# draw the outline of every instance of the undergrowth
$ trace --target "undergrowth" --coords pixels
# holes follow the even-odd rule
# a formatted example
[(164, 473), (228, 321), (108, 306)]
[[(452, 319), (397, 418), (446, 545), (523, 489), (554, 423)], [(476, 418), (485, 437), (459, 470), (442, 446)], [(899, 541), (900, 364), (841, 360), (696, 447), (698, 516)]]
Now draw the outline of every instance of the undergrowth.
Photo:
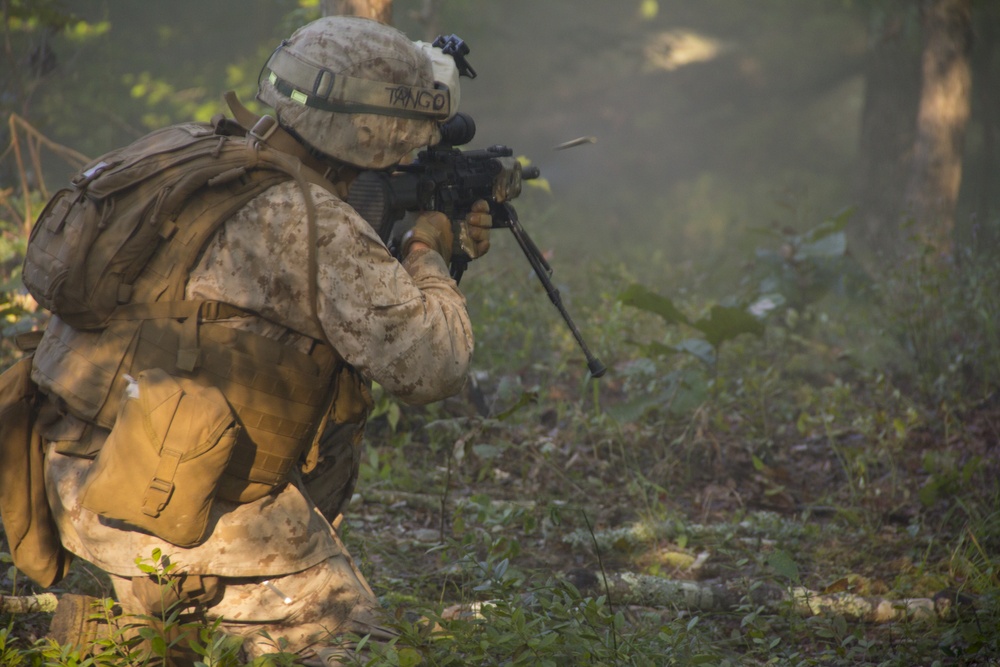
[[(611, 370), (601, 381), (591, 381), (575, 343), (516, 251), (497, 242), (491, 262), (473, 266), (463, 284), (477, 330), (476, 374), (462, 398), (425, 408), (405, 407), (378, 390), (359, 490), (341, 532), (380, 596), (399, 638), (386, 646), (362, 641), (357, 663), (373, 665), (989, 665), (1000, 655), (1000, 466), (996, 452), (1000, 431), (997, 265), (969, 250), (952, 270), (917, 258), (907, 274), (867, 283), (852, 265), (839, 236), (844, 217), (834, 217), (813, 229), (766, 234), (736, 283), (709, 298), (688, 270), (661, 269), (654, 281), (627, 266), (607, 265), (584, 272), (556, 265), (556, 283), (589, 343)], [(127, 642), (106, 642), (91, 659), (45, 641), (47, 614), (0, 619), (0, 665), (146, 664)], [(762, 592), (800, 587), (822, 595), (950, 601), (952, 611), (936, 619), (870, 624), (844, 613), (808, 614), (793, 605), (762, 603)], [(736, 603), (722, 608), (639, 604), (611, 589), (609, 579), (624, 572), (740, 590)], [(191, 635), (205, 665), (241, 665), (238, 644), (203, 626)], [(63, 590), (110, 597), (107, 581), (78, 563)], [(28, 594), (31, 584), (10, 568), (2, 584), (7, 593)], [(291, 657), (276, 655), (253, 664), (287, 664)], [(145, 638), (157, 649), (165, 642), (148, 629)]]

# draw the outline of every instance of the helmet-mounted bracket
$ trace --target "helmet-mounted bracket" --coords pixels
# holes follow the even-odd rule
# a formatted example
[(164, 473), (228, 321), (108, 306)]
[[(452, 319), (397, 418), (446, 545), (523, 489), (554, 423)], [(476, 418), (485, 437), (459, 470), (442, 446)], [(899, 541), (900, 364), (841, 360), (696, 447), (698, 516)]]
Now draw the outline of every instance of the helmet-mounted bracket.
[(477, 77), (477, 73), (468, 62), (465, 57), (470, 53), (470, 49), (466, 43), (456, 35), (453, 34), (449, 36), (439, 35), (432, 44), (433, 47), (437, 47), (446, 55), (452, 56), (458, 69), (460, 76), (465, 76), (473, 79)]

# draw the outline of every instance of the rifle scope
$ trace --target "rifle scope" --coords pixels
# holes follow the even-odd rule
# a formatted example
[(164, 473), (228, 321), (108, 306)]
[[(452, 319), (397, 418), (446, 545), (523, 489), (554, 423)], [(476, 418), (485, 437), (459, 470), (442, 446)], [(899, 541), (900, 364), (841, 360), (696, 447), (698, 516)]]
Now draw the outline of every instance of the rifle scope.
[(450, 146), (457, 146), (467, 144), (474, 138), (476, 131), (476, 126), (472, 117), (465, 113), (459, 112), (451, 119), (444, 123), (440, 126), (441, 138), (441, 143)]

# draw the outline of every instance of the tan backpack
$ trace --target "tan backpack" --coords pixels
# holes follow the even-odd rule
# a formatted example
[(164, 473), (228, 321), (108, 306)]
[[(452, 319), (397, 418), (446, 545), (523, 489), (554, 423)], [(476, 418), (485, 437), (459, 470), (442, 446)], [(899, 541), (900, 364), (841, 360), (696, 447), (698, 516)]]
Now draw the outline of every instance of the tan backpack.
[[(184, 283), (203, 245), (219, 225), (254, 196), (296, 173), (297, 161), (280, 152), (260, 149), (262, 137), (252, 131), (245, 137), (226, 134), (234, 125), (221, 122), (216, 124), (186, 123), (163, 128), (94, 161), (72, 179), (72, 188), (62, 189), (52, 198), (36, 222), (29, 239), (23, 273), (23, 283), (38, 303), (77, 329), (102, 329), (117, 308), (123, 304), (182, 299)], [(175, 238), (183, 243), (172, 245), (179, 256), (164, 262), (163, 275), (152, 275), (143, 269), (164, 240)], [(204, 215), (185, 215), (189, 228), (177, 228), (178, 213), (193, 206), (202, 208)]]

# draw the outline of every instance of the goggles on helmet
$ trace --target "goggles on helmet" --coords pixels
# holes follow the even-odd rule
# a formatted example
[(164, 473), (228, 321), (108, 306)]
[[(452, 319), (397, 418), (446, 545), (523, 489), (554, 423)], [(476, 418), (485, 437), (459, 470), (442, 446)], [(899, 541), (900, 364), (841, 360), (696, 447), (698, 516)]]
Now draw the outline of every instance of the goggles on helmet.
[(454, 116), (458, 108), (458, 70), (452, 57), (444, 54), (440, 49), (423, 43), (417, 43), (431, 61), (435, 79), (434, 87), (430, 87), (376, 81), (335, 73), (286, 48), (288, 42), (284, 41), (272, 54), (265, 67), (269, 71), (267, 78), (279, 93), (304, 106), (334, 113), (370, 113), (417, 120), (431, 120), (442, 122)]

